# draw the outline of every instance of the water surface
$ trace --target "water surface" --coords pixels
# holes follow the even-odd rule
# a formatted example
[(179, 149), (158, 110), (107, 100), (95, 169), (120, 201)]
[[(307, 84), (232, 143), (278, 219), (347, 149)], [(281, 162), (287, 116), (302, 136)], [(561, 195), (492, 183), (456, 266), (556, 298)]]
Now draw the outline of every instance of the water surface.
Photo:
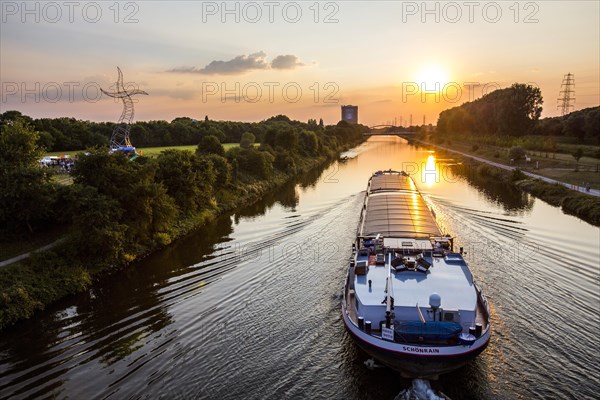
[(340, 308), (345, 273), (367, 181), (372, 172), (381, 169), (402, 169), (413, 172), (420, 190), (431, 204), (443, 229), (457, 237), (457, 245), (464, 247), (471, 267), (492, 305), (493, 335), (488, 349), (471, 364), (430, 384), (453, 399), (592, 398), (600, 391), (598, 354), (600, 230), (508, 185), (486, 183), (474, 176), (452, 174), (453, 159), (435, 159), (435, 154), (408, 145), (404, 140), (392, 137), (374, 137), (350, 153), (353, 158), (308, 175), (267, 196), (262, 201), (235, 214), (225, 216), (128, 269), (105, 279), (88, 292), (65, 300), (0, 334), (0, 398), (208, 398), (223, 399), (252, 398), (393, 399), (412, 384), (387, 368), (366, 369), (367, 356), (355, 346), (344, 330)]

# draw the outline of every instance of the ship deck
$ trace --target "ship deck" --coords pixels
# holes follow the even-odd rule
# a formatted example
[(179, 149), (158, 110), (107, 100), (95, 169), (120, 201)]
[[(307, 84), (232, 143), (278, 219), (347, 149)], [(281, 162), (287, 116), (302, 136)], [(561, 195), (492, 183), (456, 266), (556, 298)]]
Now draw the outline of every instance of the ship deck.
[[(444, 257), (434, 259), (427, 256), (423, 258), (432, 264), (428, 274), (417, 271), (391, 272), (394, 302), (397, 307), (414, 307), (417, 303), (422, 306), (428, 306), (430, 294), (436, 293), (441, 296), (444, 309), (451, 310), (474, 310), (477, 303), (477, 296), (470, 271), (464, 262), (452, 262)], [(374, 257), (363, 257), (359, 256), (356, 262), (367, 261), (369, 267), (365, 275), (357, 275), (355, 279), (355, 292), (364, 306), (380, 306), (385, 294), (388, 272), (388, 267), (376, 264)]]
[(385, 237), (393, 237), (412, 238), (419, 237), (440, 236), (441, 234), (428, 206), (409, 177), (398, 173), (383, 172), (378, 175), (375, 175), (371, 178), (367, 192), (367, 196), (363, 210), (359, 232), (359, 236), (365, 237), (374, 236), (380, 234)]
[[(468, 329), (470, 324), (481, 323), (484, 328), (488, 325), (486, 309), (478, 295), (470, 269), (461, 254), (452, 252), (450, 247), (442, 248), (442, 242), (452, 240), (442, 236), (434, 215), (410, 178), (404, 174), (392, 171), (377, 172), (370, 179), (359, 225), (357, 242), (358, 250), (355, 260), (356, 265), (361, 264), (361, 273), (352, 274), (350, 288), (347, 293), (347, 309), (351, 320), (356, 321), (359, 315), (374, 322), (372, 329), (377, 331), (379, 322), (384, 320), (389, 277), (391, 281), (391, 295), (395, 309), (395, 318), (400, 321), (413, 321), (419, 319), (419, 313), (424, 314), (426, 320), (435, 321), (435, 313), (430, 313), (430, 296), (435, 293), (440, 297), (444, 316), (449, 313), (454, 315), (454, 321), (460, 320), (464, 329)], [(407, 262), (415, 263), (417, 258), (427, 266), (425, 271), (403, 265)], [(392, 267), (393, 261), (405, 267), (397, 269)], [(386, 259), (377, 260), (378, 256)]]

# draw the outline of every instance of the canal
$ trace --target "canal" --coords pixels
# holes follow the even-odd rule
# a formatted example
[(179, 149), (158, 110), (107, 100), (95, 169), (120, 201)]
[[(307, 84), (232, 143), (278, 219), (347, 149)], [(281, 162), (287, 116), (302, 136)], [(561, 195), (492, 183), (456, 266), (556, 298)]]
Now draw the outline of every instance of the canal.
[(473, 176), (452, 173), (455, 160), (443, 158), (396, 137), (375, 137), (347, 154), (350, 158), (303, 177), (266, 196), (260, 203), (226, 216), (129, 268), (105, 279), (86, 293), (61, 301), (45, 311), (0, 333), (0, 398), (141, 398), (282, 399), (286, 398), (393, 399), (412, 382), (385, 368), (368, 369), (364, 364), (368, 357), (358, 349), (344, 330), (340, 308), (344, 277), (368, 178), (374, 171), (390, 168), (412, 172), (419, 188), (435, 211), (440, 225), (467, 252), (465, 256), (491, 304), (493, 331), (489, 348), (469, 365), (430, 384), (453, 399), (592, 398), (599, 392), (599, 290), (600, 230), (506, 184), (485, 182)]

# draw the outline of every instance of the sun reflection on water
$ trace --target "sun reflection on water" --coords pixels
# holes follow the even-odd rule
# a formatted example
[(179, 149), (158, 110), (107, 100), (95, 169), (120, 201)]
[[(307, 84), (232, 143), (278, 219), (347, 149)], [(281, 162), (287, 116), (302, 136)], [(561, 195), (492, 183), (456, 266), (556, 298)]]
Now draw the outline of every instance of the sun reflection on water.
[(422, 170), (421, 176), (421, 180), (428, 188), (439, 182), (440, 173), (439, 168), (439, 164), (437, 163), (433, 154), (430, 154), (427, 159), (425, 166)]

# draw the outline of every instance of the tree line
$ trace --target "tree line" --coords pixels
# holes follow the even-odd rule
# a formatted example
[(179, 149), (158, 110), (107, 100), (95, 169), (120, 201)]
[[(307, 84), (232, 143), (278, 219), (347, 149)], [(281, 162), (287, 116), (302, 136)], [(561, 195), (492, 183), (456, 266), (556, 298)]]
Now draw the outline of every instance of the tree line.
[[(0, 269), (0, 329), (18, 319), (30, 316), (34, 311), (68, 294), (86, 290), (95, 274), (122, 265), (155, 248), (163, 246), (200, 225), (213, 215), (256, 201), (269, 190), (283, 184), (296, 174), (305, 173), (346, 149), (362, 143), (366, 127), (342, 122), (330, 127), (293, 121), (282, 115), (259, 124), (263, 133), (246, 131), (239, 136), (240, 146), (225, 151), (221, 143), (222, 137), (210, 134), (202, 136), (195, 151), (172, 149), (164, 151), (154, 158), (144, 157), (129, 158), (121, 152), (109, 152), (108, 146), (96, 146), (79, 153), (72, 173), (73, 185), (63, 185), (53, 182), (47, 168), (41, 168), (38, 162), (45, 150), (40, 139), (41, 133), (25, 118), (3, 119), (0, 129), (0, 242), (25, 241), (56, 226), (64, 227), (67, 232), (60, 243), (51, 250), (36, 254), (23, 262)], [(261, 140), (260, 146), (254, 142), (259, 136)]]
[(600, 144), (600, 107), (589, 108), (573, 112), (566, 116), (540, 119), (542, 110), (543, 98), (539, 89), (530, 85), (515, 83), (509, 88), (496, 90), (478, 99), (444, 111), (440, 114), (437, 124), (437, 132), (444, 134), (488, 135), (499, 137), (522, 137), (528, 135), (540, 135), (552, 137), (572, 137), (581, 143)]
[(543, 135), (553, 137), (567, 137), (582, 143), (586, 143), (594, 145), (600, 145), (600, 106), (597, 106), (571, 112), (566, 116), (546, 118), (539, 120), (534, 130), (534, 134)]
[(440, 114), (437, 125), (437, 132), (442, 133), (475, 134), (487, 134), (503, 136), (522, 136), (530, 133), (541, 114), (543, 101), (540, 89), (524, 84), (514, 84), (509, 88), (496, 90), (485, 95), (481, 98), (444, 111)]
[[(47, 169), (40, 168), (38, 162), (45, 150), (40, 139), (41, 135), (28, 118), (5, 119), (5, 112), (0, 129), (0, 237), (26, 236), (31, 232), (43, 230), (55, 224), (68, 224), (86, 238), (81, 244), (92, 253), (108, 249), (97, 243), (90, 244), (89, 237), (96, 237), (114, 249), (115, 244), (123, 243), (122, 248), (144, 247), (169, 241), (170, 229), (178, 218), (196, 214), (204, 210), (217, 210), (231, 206), (230, 201), (254, 183), (293, 175), (320, 160), (335, 156), (339, 151), (360, 143), (365, 126), (341, 123), (331, 126), (322, 126), (292, 121), (282, 115), (254, 125), (259, 126), (261, 133), (243, 132), (238, 139), (242, 145), (225, 151), (220, 142), (224, 137), (210, 134), (202, 136), (195, 152), (171, 149), (164, 151), (156, 158), (141, 157), (131, 160), (119, 152), (109, 153), (107, 146), (96, 146), (78, 155), (72, 176), (75, 184), (66, 186), (53, 183)], [(254, 142), (260, 137), (261, 145), (257, 146)], [(90, 236), (90, 229), (98, 234)]]
[[(229, 121), (213, 121), (206, 117), (201, 121), (186, 117), (176, 118), (170, 122), (158, 120), (154, 121), (140, 121), (132, 124), (130, 136), (133, 144), (138, 147), (153, 147), (187, 145), (196, 145), (204, 136), (216, 136), (221, 143), (239, 143), (243, 134), (248, 132), (254, 135), (257, 141), (261, 141), (273, 122), (282, 122), (316, 132), (325, 128), (322, 119), (318, 123), (314, 118), (305, 123), (290, 120), (287, 116), (279, 115), (257, 123)], [(38, 144), (48, 152), (63, 151), (76, 151), (91, 147), (108, 145), (115, 123), (109, 122), (93, 122), (64, 117), (58, 118), (45, 118), (35, 119), (13, 110), (0, 114), (0, 124), (17, 119), (22, 119), (38, 133)]]

